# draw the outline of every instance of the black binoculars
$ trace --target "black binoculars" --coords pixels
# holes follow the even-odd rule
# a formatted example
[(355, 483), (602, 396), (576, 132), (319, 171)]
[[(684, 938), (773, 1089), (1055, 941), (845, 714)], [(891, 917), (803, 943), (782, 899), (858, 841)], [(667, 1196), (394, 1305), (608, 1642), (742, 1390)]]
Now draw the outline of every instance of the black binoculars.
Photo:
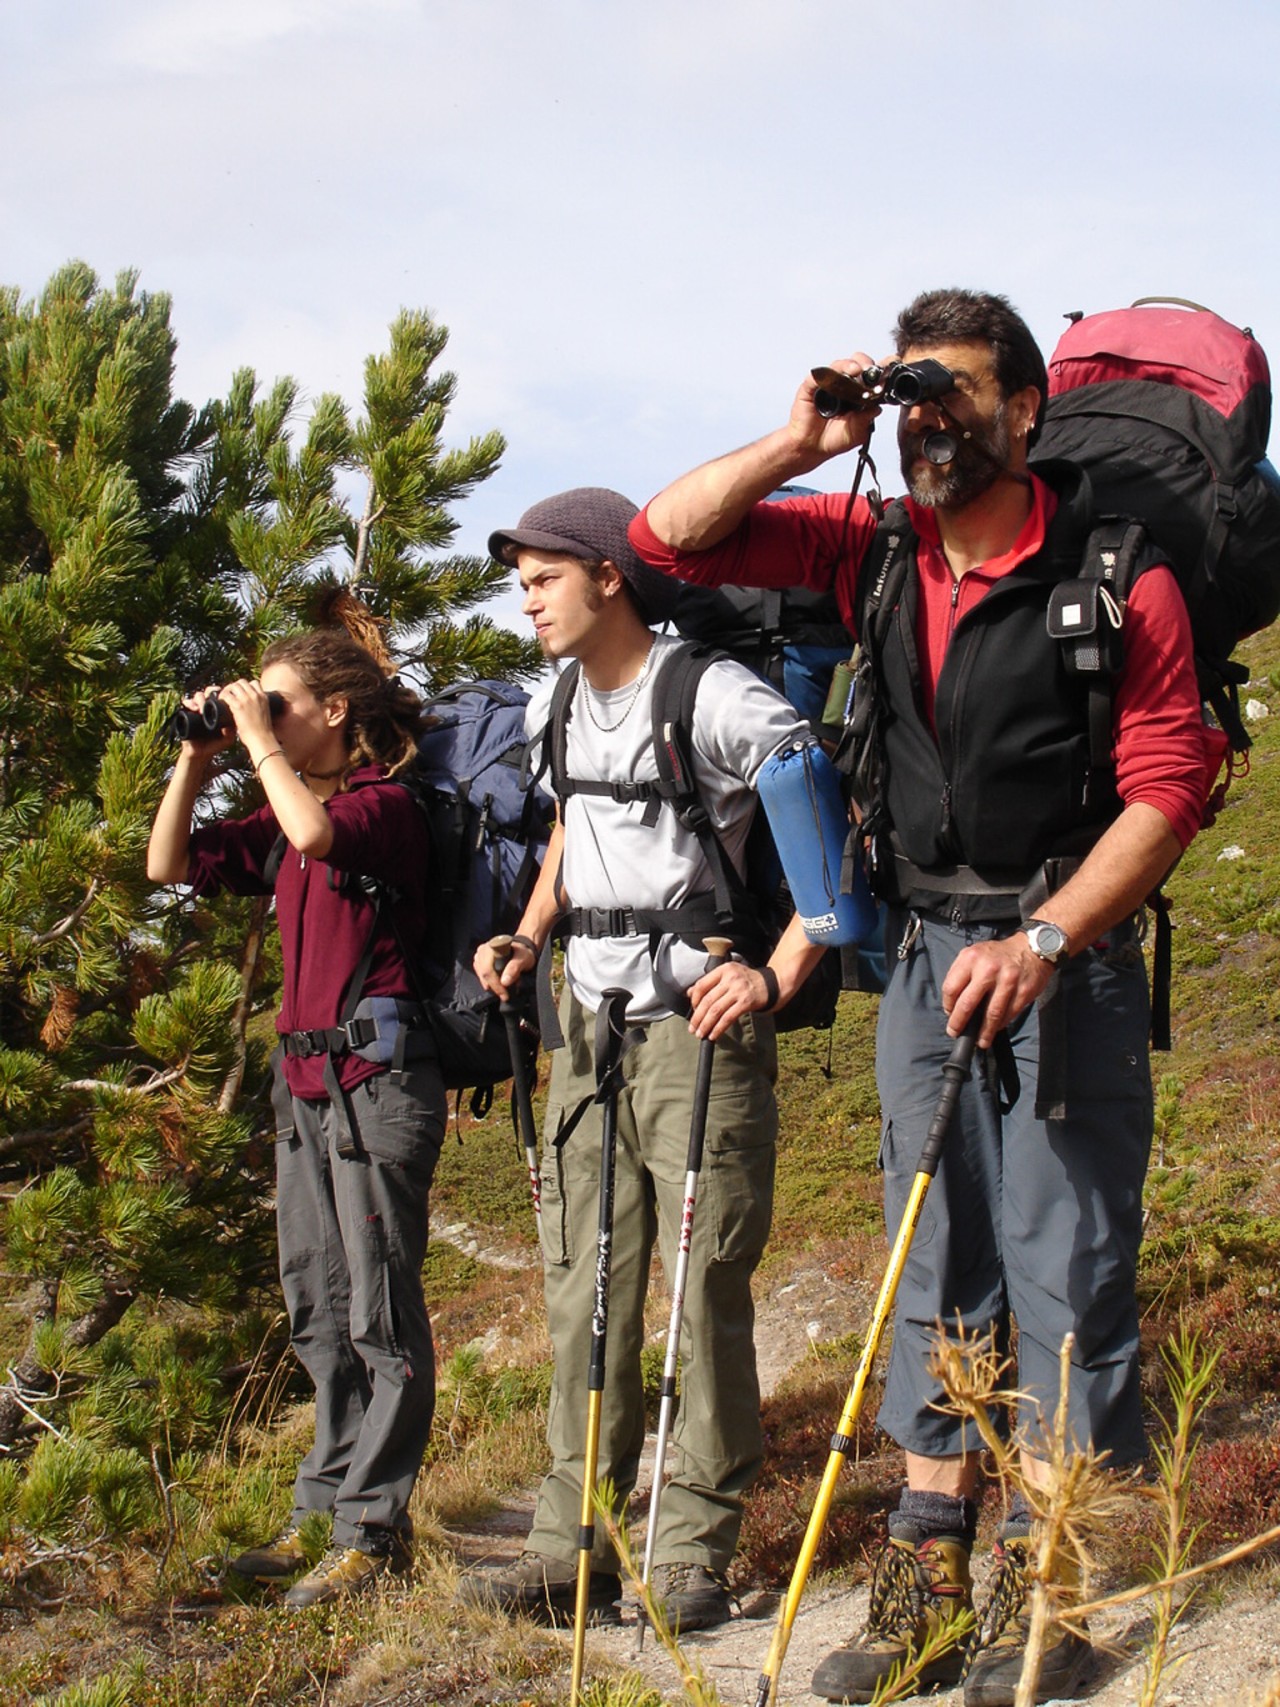
[[(214, 739), (224, 730), (231, 727), (234, 721), (228, 707), (215, 695), (206, 698), (198, 711), (181, 705), (169, 720), (169, 732), (174, 741), (206, 741)], [(271, 716), (273, 720), (284, 708), (284, 697), (277, 692), (268, 692), (266, 696)]]
[(939, 399), (954, 388), (954, 374), (936, 360), (925, 359), (915, 363), (892, 363), (887, 367), (871, 366), (852, 376), (827, 367), (814, 368), (811, 372), (819, 387), (814, 396), (814, 407), (823, 418), (832, 418), (880, 404), (909, 406)]

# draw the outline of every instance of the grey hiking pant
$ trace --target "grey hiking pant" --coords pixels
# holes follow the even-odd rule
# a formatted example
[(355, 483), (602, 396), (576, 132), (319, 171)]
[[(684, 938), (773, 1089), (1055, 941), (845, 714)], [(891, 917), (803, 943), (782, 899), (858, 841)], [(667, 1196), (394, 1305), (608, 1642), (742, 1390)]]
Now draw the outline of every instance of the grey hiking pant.
[[(772, 1213), (777, 1117), (773, 1088), (777, 1062), (772, 1020), (748, 1015), (716, 1045), (703, 1166), (698, 1186), (683, 1315), (679, 1406), (666, 1463), (671, 1476), (662, 1499), (655, 1562), (691, 1561), (723, 1572), (733, 1556), (741, 1523), (743, 1494), (759, 1472), (763, 1451), (754, 1347), (751, 1278), (763, 1251)], [(620, 1096), (606, 1356), (597, 1475), (613, 1479), (621, 1509), (635, 1482), (646, 1429), (640, 1361), (644, 1340), (644, 1303), (655, 1238), (669, 1284), (676, 1271), (698, 1044), (683, 1017), (648, 1024), (643, 1042), (625, 1057), (626, 1087)], [(591, 1107), (562, 1148), (554, 1143), (560, 1127), (584, 1096), (595, 1095), (594, 1019), (568, 994), (560, 1006), (566, 1044), (553, 1058), (541, 1172), (542, 1236), (547, 1312), (555, 1359), (548, 1429), (553, 1465), (542, 1484), (528, 1547), (567, 1562), (577, 1557), (588, 1398), (587, 1387), (599, 1220), (601, 1110)], [(619, 1563), (597, 1520), (593, 1569), (616, 1572)]]
[(315, 1442), (295, 1478), (293, 1522), (314, 1510), (332, 1510), (334, 1544), (374, 1552), (386, 1551), (393, 1531), (409, 1533), (408, 1501), (429, 1437), (435, 1394), (434, 1350), (420, 1277), (427, 1239), (428, 1192), (446, 1124), (446, 1098), (437, 1070), (430, 1065), (413, 1068), (398, 1085), (387, 1072), (366, 1080), (346, 1096), (358, 1154), (338, 1156), (338, 1122), (329, 1101), (277, 1096), (277, 1216), (280, 1270), (294, 1350), (316, 1386)]
[[(1072, 1333), (1068, 1424), (1080, 1447), (1090, 1443), (1119, 1467), (1144, 1456), (1136, 1288), (1144, 1180), (1152, 1132), (1153, 1109), (1148, 1051), (1149, 1001), (1145, 966), (1131, 927), (1078, 954), (1061, 969), (1066, 1035), (1067, 1116), (1039, 1121), (1034, 1111), (1041, 1042), (1039, 1013), (1034, 1004), (1009, 1030), (1020, 1089), (1013, 1109), (1004, 1114), (979, 1071), (965, 1085), (913, 1240), (900, 1287), (880, 1424), (904, 1449), (932, 1458), (979, 1449), (974, 1430), (930, 1407), (945, 1397), (927, 1364), (939, 1320), (954, 1332), (957, 1316), (970, 1333), (995, 1328), (998, 1345), (1008, 1348), (1016, 1322), (1017, 1374), (1006, 1383), (1023, 1390), (1019, 1435), (1035, 1454), (1042, 1427), (1053, 1423), (1059, 1392), (1059, 1356), (1064, 1335)], [(955, 927), (928, 917), (902, 961), (892, 958), (908, 917), (898, 909), (889, 918), (890, 976), (879, 1014), (877, 1052), (887, 1224), (892, 1236), (902, 1217), (950, 1053), (939, 991), (954, 958), (967, 943), (1008, 934), (1011, 924)]]

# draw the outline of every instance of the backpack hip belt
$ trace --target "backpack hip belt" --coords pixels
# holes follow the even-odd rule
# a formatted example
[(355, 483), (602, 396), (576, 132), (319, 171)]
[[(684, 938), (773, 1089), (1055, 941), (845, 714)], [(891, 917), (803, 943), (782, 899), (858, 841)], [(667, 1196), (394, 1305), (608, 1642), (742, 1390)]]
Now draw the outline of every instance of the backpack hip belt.
[[(310, 1030), (295, 1030), (281, 1034), (281, 1045), (286, 1056), (304, 1058), (325, 1054), (352, 1053), (382, 1064), (389, 1061), (401, 1031), (409, 1031), (415, 1039), (420, 1036), (430, 1038), (424, 1011), (419, 1004), (392, 997), (362, 998), (350, 1019), (333, 1027)], [(428, 1051), (411, 1048), (406, 1058), (422, 1055)]]

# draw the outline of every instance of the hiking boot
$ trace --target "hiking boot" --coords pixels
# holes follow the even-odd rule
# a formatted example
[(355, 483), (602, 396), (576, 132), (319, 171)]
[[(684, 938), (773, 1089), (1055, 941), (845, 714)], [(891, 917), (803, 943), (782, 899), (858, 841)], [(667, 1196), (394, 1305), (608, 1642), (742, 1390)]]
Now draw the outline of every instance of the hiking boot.
[[(995, 1568), (976, 1649), (964, 1689), (965, 1707), (1013, 1707), (1022, 1670), (1030, 1626), (1029, 1590), (1033, 1573), (1033, 1541), (1026, 1534), (997, 1538), (993, 1553)], [(1089, 1642), (1051, 1620), (1035, 1698), (1038, 1703), (1076, 1695), (1084, 1676), (1092, 1652)], [(1063, 1569), (1064, 1582), (1076, 1573)]]
[[(895, 1666), (899, 1667), (972, 1606), (969, 1547), (956, 1536), (942, 1535), (916, 1542), (890, 1537), (875, 1566), (867, 1625), (854, 1640), (837, 1648), (825, 1657), (812, 1676), (811, 1689), (816, 1696), (834, 1702), (868, 1702)], [(914, 1685), (917, 1691), (939, 1684), (955, 1685), (964, 1673), (965, 1638), (957, 1637), (952, 1645), (927, 1662)]]
[(730, 1596), (725, 1576), (703, 1565), (691, 1562), (676, 1562), (654, 1566), (650, 1586), (652, 1597), (660, 1608), (673, 1635), (713, 1627), (725, 1622), (731, 1617)]
[(229, 1568), (241, 1576), (259, 1581), (270, 1582), (292, 1576), (306, 1567), (308, 1559), (303, 1545), (300, 1528), (291, 1525), (266, 1545), (247, 1550), (229, 1562)]
[(412, 1560), (408, 1547), (402, 1542), (384, 1551), (370, 1552), (353, 1547), (332, 1546), (316, 1566), (283, 1596), (284, 1603), (296, 1609), (324, 1604), (339, 1598), (365, 1592), (382, 1576), (404, 1572)]
[[(460, 1580), (457, 1599), (464, 1604), (515, 1615), (522, 1614), (554, 1624), (572, 1622), (576, 1609), (577, 1565), (525, 1549), (511, 1565), (466, 1573)], [(615, 1573), (591, 1571), (588, 1586), (588, 1621), (597, 1624), (620, 1622), (620, 1582)]]

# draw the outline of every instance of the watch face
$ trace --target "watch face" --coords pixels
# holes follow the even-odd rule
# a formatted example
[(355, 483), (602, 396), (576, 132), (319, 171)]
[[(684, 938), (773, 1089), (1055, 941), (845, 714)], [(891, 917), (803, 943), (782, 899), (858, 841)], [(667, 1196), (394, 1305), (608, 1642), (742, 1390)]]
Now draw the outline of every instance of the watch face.
[(1045, 922), (1037, 922), (1026, 928), (1026, 934), (1034, 952), (1041, 958), (1051, 962), (1056, 962), (1064, 956), (1067, 945), (1065, 935), (1058, 926)]

